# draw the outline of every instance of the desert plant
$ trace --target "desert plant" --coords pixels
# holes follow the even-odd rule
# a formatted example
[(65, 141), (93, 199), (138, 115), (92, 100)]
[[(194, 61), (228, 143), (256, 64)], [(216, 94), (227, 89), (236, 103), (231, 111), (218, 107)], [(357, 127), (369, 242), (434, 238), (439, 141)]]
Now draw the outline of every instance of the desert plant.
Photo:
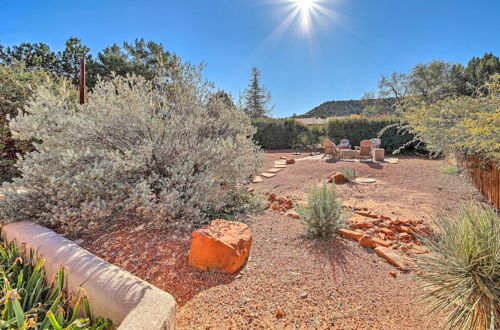
[(355, 170), (357, 169), (345, 168), (342, 171), (342, 173), (344, 176), (349, 182), (350, 183), (354, 183), (355, 180), (358, 176), (358, 172)]
[[(4, 185), (8, 197), (0, 201), (0, 214), (10, 221), (29, 219), (44, 225), (75, 232), (91, 224), (98, 224), (128, 213), (150, 223), (159, 224), (172, 223), (193, 224), (205, 220), (204, 209), (219, 210), (226, 206), (227, 196), (237, 184), (250, 178), (259, 171), (261, 163), (261, 153), (250, 137), (255, 133), (249, 118), (241, 111), (218, 97), (211, 97), (217, 93), (211, 84), (204, 81), (200, 69), (186, 65), (179, 68), (183, 72), (174, 79), (164, 79), (160, 76), (152, 82), (136, 76), (120, 77), (99, 81), (83, 106), (68, 100), (71, 93), (70, 86), (61, 86), (57, 90), (41, 85), (37, 90), (34, 98), (27, 106), (28, 115), (17, 116), (10, 124), (15, 135), (23, 138), (33, 137), (43, 142), (36, 144), (37, 151), (25, 155), (16, 165), (23, 175), (11, 184)], [(25, 193), (19, 194), (14, 191), (17, 186), (25, 187)]]
[(440, 167), (441, 172), (448, 175), (456, 175), (460, 173), (461, 171), (461, 170), (458, 166), (450, 164), (446, 164), (446, 165)]
[(325, 180), (320, 188), (314, 185), (308, 194), (308, 202), (306, 206), (301, 205), (297, 205), (297, 212), (300, 216), (305, 227), (306, 232), (305, 233), (306, 237), (329, 237), (336, 233), (338, 229), (342, 228), (344, 223), (347, 218), (347, 214), (343, 209), (341, 201), (337, 198), (335, 185), (330, 185), (327, 187)]
[(207, 214), (207, 218), (212, 219), (216, 219), (239, 220), (239, 216), (245, 214), (259, 211), (264, 209), (266, 204), (263, 198), (257, 194), (251, 192), (241, 187), (237, 187), (228, 193), (222, 208), (214, 209), (205, 209), (203, 213)]
[[(0, 329), (11, 329), (15, 328), (24, 329), (31, 328), (48, 329), (51, 325), (53, 329), (107, 329), (112, 326), (111, 322), (100, 317), (92, 318), (89, 302), (83, 291), (79, 292), (75, 299), (70, 299), (66, 293), (63, 288), (65, 274), (64, 269), (60, 268), (53, 282), (48, 284), (45, 279), (44, 259), (34, 259), (34, 251), (29, 252), (27, 259), (23, 250), (19, 250), (13, 243), (7, 244), (0, 241), (0, 290), (2, 299), (0, 301)], [(80, 311), (84, 314), (85, 318), (80, 318)], [(70, 300), (73, 307), (69, 307)]]
[(422, 281), (422, 296), (430, 301), (430, 306), (433, 311), (448, 313), (447, 323), (451, 328), (472, 329), (500, 329), (500, 218), (492, 209), (475, 202), (470, 202), (461, 206), (459, 212), (452, 216), (441, 216), (436, 222), (439, 229), (435, 235), (424, 238), (426, 244), (431, 250), (431, 254), (421, 258), (419, 263), (420, 271), (418, 276)]

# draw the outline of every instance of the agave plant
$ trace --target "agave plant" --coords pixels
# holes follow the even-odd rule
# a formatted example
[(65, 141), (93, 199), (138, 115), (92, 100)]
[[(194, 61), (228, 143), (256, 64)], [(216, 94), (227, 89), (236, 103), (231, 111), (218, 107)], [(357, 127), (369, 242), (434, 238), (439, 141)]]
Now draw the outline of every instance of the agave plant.
[(452, 216), (443, 216), (436, 222), (439, 228), (438, 233), (425, 239), (427, 245), (431, 250), (431, 254), (420, 259), (419, 264), (421, 271), (418, 276), (422, 281), (422, 296), (429, 300), (431, 309), (437, 312), (448, 313), (447, 322), (451, 328), (472, 329), (500, 329), (500, 218), (492, 209), (475, 202), (470, 202), (461, 206), (459, 212)]
[[(55, 329), (107, 329), (112, 326), (111, 322), (98, 317), (93, 319), (88, 300), (82, 288), (72, 300), (64, 290), (64, 282), (65, 272), (61, 267), (53, 280), (47, 284), (45, 280), (44, 258), (35, 260), (34, 252), (30, 251), (27, 261), (22, 258), (23, 253), (13, 243), (7, 244), (0, 241), (0, 289), (2, 298), (0, 300), (0, 329), (46, 329), (51, 327)], [(71, 300), (73, 308), (68, 307)], [(81, 313), (86, 317), (80, 318)]]

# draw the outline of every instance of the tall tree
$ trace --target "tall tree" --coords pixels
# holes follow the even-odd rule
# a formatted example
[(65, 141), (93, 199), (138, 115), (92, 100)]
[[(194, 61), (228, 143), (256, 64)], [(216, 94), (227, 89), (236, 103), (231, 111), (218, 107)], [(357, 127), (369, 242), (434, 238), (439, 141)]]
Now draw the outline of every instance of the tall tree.
[[(89, 68), (92, 68), (92, 58), (90, 54), (90, 48), (85, 45), (83, 45), (80, 39), (76, 37), (70, 37), (65, 44), (65, 49), (61, 52), (58, 55), (61, 64), (61, 74), (66, 77), (76, 85), (79, 84), (79, 74), (80, 60), (85, 59), (86, 63)], [(93, 73), (88, 71), (87, 69), (88, 75), (92, 75)]]
[(42, 69), (48, 72), (55, 73), (59, 72), (60, 68), (60, 62), (56, 53), (52, 51), (48, 45), (44, 43), (35, 43), (23, 42), (18, 45), (15, 45), (11, 47), (5, 47), (0, 44), (0, 64), (11, 65), (19, 64), (28, 69)]
[(152, 80), (156, 77), (159, 70), (163, 70), (161, 76), (167, 78), (171, 78), (175, 75), (179, 74), (178, 70), (180, 60), (176, 55), (164, 49), (163, 45), (152, 41), (146, 42), (142, 39), (136, 39), (134, 43), (130, 43), (124, 42), (123, 48), (116, 44), (106, 48), (97, 54), (96, 69), (97, 73), (104, 77), (110, 77), (113, 72), (119, 75), (134, 74), (142, 76), (148, 80)]
[(416, 65), (411, 71), (409, 77), (409, 92), (412, 96), (416, 96), (425, 102), (432, 103), (445, 98), (453, 94), (454, 90), (452, 83), (453, 64), (439, 60), (434, 60), (428, 63), (421, 63)]
[(270, 107), (270, 103), (272, 98), (271, 94), (261, 83), (261, 73), (255, 66), (252, 69), (250, 82), (248, 88), (244, 91), (243, 96), (243, 100), (244, 110), (247, 115), (252, 118), (257, 118), (262, 117), (268, 115), (272, 112), (273, 107)]

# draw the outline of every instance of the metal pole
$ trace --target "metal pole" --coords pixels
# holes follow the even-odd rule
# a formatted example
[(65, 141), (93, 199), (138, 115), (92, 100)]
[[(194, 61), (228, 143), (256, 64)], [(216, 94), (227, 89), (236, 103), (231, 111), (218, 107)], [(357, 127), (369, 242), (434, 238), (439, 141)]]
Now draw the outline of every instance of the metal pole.
[(84, 104), (85, 100), (85, 59), (81, 58), (83, 59), (80, 59), (80, 100), (80, 104)]

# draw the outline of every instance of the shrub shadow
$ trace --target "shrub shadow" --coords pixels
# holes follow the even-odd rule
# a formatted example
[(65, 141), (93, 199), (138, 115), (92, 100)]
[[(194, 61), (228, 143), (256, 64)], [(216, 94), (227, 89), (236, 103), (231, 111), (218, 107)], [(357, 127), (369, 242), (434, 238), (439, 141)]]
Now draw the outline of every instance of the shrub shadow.
[(306, 241), (306, 247), (309, 252), (316, 260), (316, 262), (322, 265), (328, 266), (333, 270), (339, 269), (343, 271), (347, 271), (347, 267), (353, 255), (352, 246), (344, 239), (338, 236), (330, 238), (325, 238), (310, 240)]

